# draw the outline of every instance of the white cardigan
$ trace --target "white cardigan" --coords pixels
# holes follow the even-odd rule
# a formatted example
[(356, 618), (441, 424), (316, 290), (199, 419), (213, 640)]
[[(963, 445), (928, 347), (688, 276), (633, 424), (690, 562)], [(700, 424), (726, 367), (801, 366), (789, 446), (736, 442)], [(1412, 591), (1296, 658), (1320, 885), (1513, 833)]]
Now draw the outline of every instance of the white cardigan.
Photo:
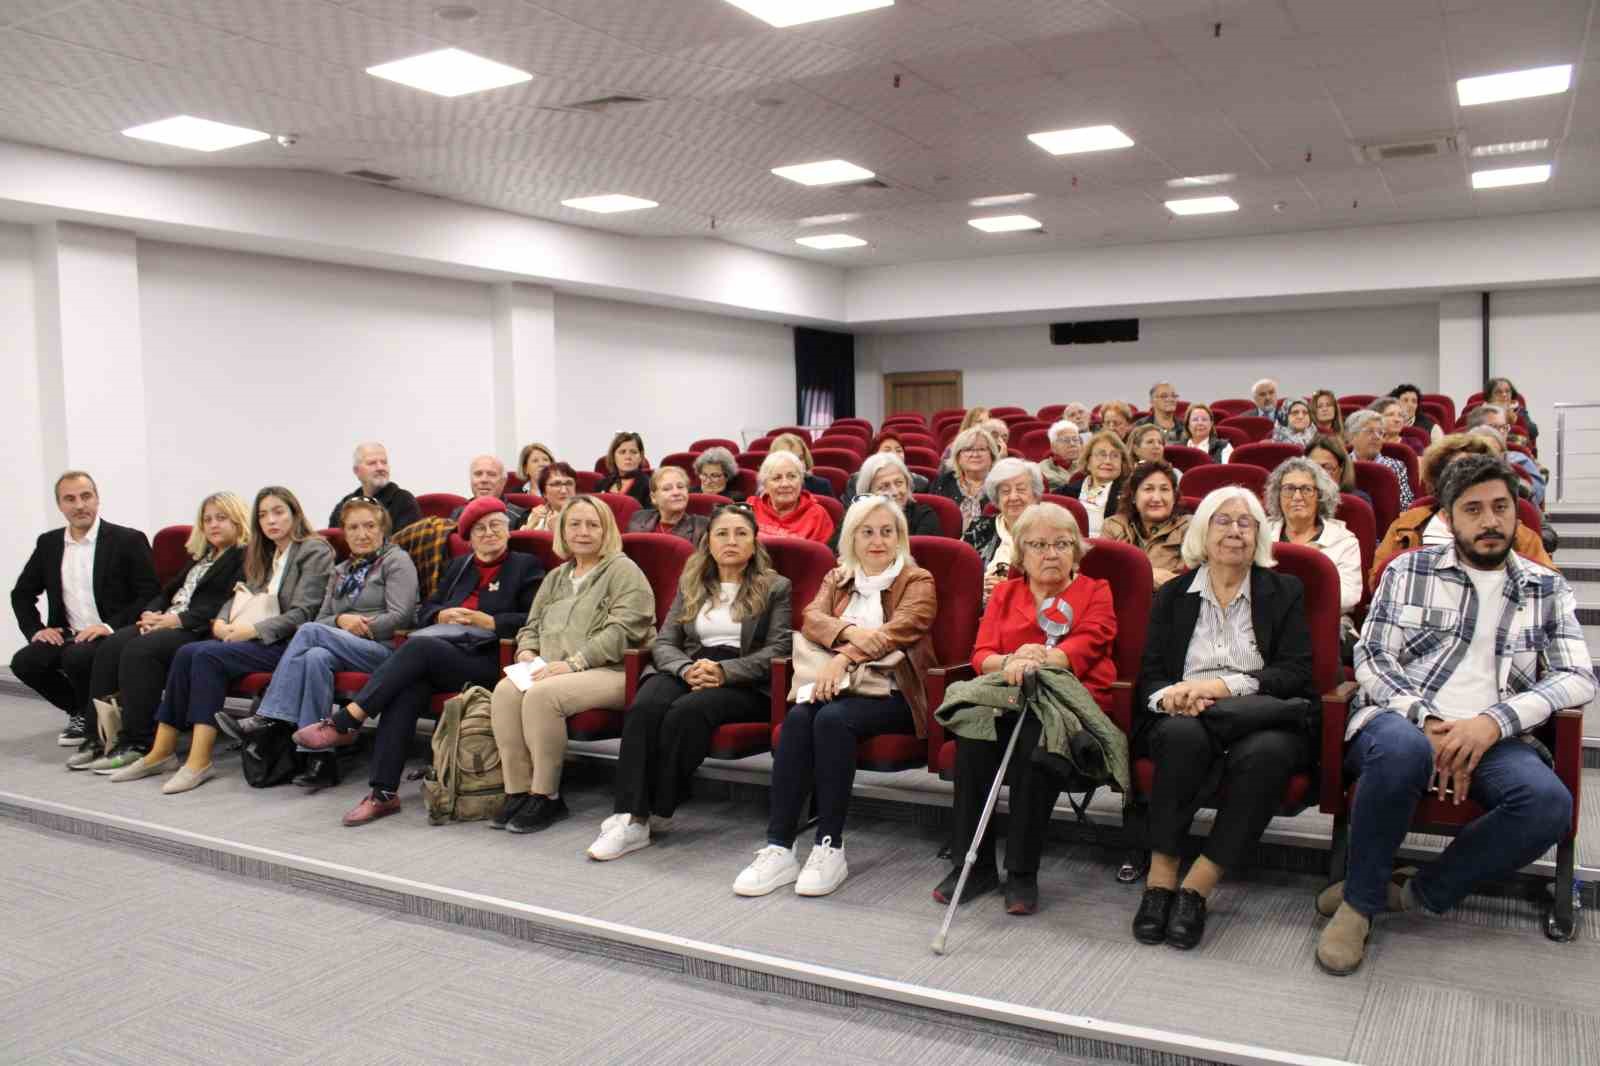
[[(1333, 562), (1339, 574), (1341, 587), (1340, 602), (1341, 614), (1348, 615), (1360, 601), (1363, 593), (1362, 569), (1359, 542), (1343, 522), (1337, 519), (1325, 519), (1321, 534), (1313, 543)], [(1264, 530), (1270, 542), (1278, 542), (1284, 523), (1279, 519), (1270, 521)]]

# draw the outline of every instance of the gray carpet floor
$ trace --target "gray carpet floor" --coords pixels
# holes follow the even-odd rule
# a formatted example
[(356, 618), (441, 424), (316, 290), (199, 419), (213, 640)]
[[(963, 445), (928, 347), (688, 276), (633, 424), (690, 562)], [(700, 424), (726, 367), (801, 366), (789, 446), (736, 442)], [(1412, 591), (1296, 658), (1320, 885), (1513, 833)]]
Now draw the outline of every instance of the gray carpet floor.
[[(428, 827), (413, 783), (406, 786), (403, 814), (358, 830), (343, 829), (338, 818), (364, 791), (359, 764), (346, 785), (310, 796), (291, 786), (262, 793), (244, 786), (234, 757), (219, 759), (220, 778), (185, 796), (163, 797), (156, 779), (121, 785), (61, 769), (66, 752), (53, 744), (60, 716), (36, 700), (0, 695), (0, 787), (10, 791), (383, 872), (858, 972), (1077, 1014), (1373, 1064), (1600, 1066), (1600, 919), (1586, 911), (1583, 939), (1564, 946), (1544, 940), (1539, 906), (1512, 898), (1476, 897), (1444, 919), (1386, 918), (1379, 923), (1365, 968), (1350, 979), (1327, 978), (1313, 964), (1315, 877), (1272, 871), (1244, 872), (1215, 895), (1206, 942), (1194, 953), (1138, 946), (1127, 932), (1138, 890), (1114, 883), (1114, 856), (1089, 846), (1052, 844), (1041, 872), (1042, 910), (1029, 920), (1007, 917), (995, 896), (963, 909), (943, 959), (927, 950), (941, 913), (928, 894), (946, 868), (935, 856), (941, 834), (900, 820), (853, 817), (847, 831), (851, 878), (827, 900), (804, 900), (784, 891), (755, 901), (733, 897), (729, 883), (761, 842), (765, 804), (725, 800), (690, 804), (661, 843), (611, 864), (588, 863), (582, 853), (610, 808), (610, 788), (595, 770), (570, 775), (565, 792), (574, 817), (530, 838), (492, 832), (480, 824)], [(95, 951), (109, 938), (119, 961), (156, 939), (173, 950), (152, 963), (142, 988), (167, 1002), (186, 998), (196, 973), (226, 1001), (247, 987), (302, 1023), (283, 1023), (284, 1061), (309, 1061), (313, 1051), (292, 1041), (357, 1025), (386, 1054), (399, 1058), (381, 988), (424, 1006), (441, 987), (458, 1009), (482, 1009), (484, 995), (428, 976), (429, 954), (461, 933), (392, 926), (389, 917), (332, 907), (308, 910), (302, 942), (327, 940), (308, 986), (302, 960), (261, 957), (272, 938), (246, 913), (236, 930), (184, 944), (184, 920), (199, 913), (174, 880), (183, 868), (155, 860), (139, 878), (121, 877), (89, 860), (59, 876), (6, 874), (6, 908), (27, 920), (26, 953), (53, 950), (37, 926), (59, 932), (61, 986), (35, 985), (30, 953), (0, 970), (6, 1018), (39, 1009), (58, 1028), (95, 1001), (126, 999), (127, 970), (115, 981), (96, 967)], [(974, 1049), (925, 1048), (917, 1032), (884, 1039), (897, 1059), (981, 1061)], [(549, 1038), (555, 1062), (594, 1047), (557, 1009)], [(692, 1057), (703, 1034), (692, 1010), (675, 1019), (666, 1010), (661, 1023)], [(846, 1061), (832, 1045), (800, 1042), (785, 1059)], [(228, 1012), (186, 1010), (183, 1014), (230, 1042)], [(29, 832), (6, 852), (30, 861), (50, 839)], [(48, 1031), (16, 1053), (0, 1043), (0, 1058), (36, 1060), (27, 1050), (51, 1048)], [(807, 1009), (775, 1022), (816, 1038)], [(351, 1005), (326, 991), (345, 986), (370, 990)], [(60, 894), (69, 913), (31, 917)], [(518, 964), (494, 964), (488, 971), (524, 980)], [(280, 976), (250, 981), (252, 966), (274, 967)], [(115, 1053), (112, 1024), (97, 1054)], [(163, 1027), (138, 1036), (157, 1048)], [(222, 881), (219, 896), (243, 890)]]

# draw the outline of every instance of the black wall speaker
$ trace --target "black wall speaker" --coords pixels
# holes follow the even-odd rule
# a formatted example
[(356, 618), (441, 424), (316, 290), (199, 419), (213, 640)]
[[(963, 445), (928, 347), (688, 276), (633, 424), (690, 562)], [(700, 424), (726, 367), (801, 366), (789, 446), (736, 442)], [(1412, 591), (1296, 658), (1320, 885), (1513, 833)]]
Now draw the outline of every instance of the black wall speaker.
[(1049, 326), (1052, 345), (1089, 344), (1135, 342), (1139, 340), (1139, 319), (1121, 319), (1068, 323), (1054, 323)]

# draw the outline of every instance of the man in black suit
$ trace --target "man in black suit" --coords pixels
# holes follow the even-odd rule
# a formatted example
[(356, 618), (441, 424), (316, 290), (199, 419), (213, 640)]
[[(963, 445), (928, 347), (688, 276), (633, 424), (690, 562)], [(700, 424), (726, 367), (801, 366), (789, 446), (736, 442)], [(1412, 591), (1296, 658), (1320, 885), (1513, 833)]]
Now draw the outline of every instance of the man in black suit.
[(390, 481), (389, 462), (385, 446), (377, 442), (364, 442), (357, 445), (354, 451), (352, 469), (361, 484), (337, 503), (329, 517), (328, 528), (340, 527), (340, 513), (345, 502), (353, 498), (371, 498), (377, 500), (390, 515), (391, 529), (395, 533), (423, 517), (413, 494)]
[[(141, 531), (100, 521), (98, 489), (89, 473), (68, 470), (55, 482), (56, 503), (68, 525), (41, 534), (10, 595), (17, 624), (30, 643), (15, 654), (10, 667), (16, 677), (68, 714), (70, 722), (57, 741), (64, 746), (76, 746), (86, 741), (90, 674), (97, 642), (119, 627), (132, 624), (159, 589), (149, 542)], [(47, 598), (47, 619), (41, 619), (36, 604), (41, 593)]]

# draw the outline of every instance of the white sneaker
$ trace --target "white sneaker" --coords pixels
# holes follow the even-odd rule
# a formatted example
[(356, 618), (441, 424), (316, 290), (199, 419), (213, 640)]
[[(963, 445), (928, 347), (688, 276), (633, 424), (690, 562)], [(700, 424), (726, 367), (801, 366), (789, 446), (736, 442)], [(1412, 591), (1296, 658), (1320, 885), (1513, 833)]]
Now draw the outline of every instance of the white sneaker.
[(634, 823), (627, 814), (608, 819), (600, 835), (587, 851), (589, 858), (598, 861), (609, 861), (651, 845), (650, 826), (646, 823)]
[(824, 837), (823, 841), (813, 847), (795, 885), (796, 894), (803, 896), (825, 896), (836, 890), (849, 875), (843, 849), (831, 847), (831, 837)]
[(748, 897), (763, 896), (794, 882), (800, 875), (800, 868), (792, 847), (787, 848), (769, 844), (757, 851), (755, 860), (738, 875), (733, 886), (734, 893)]

